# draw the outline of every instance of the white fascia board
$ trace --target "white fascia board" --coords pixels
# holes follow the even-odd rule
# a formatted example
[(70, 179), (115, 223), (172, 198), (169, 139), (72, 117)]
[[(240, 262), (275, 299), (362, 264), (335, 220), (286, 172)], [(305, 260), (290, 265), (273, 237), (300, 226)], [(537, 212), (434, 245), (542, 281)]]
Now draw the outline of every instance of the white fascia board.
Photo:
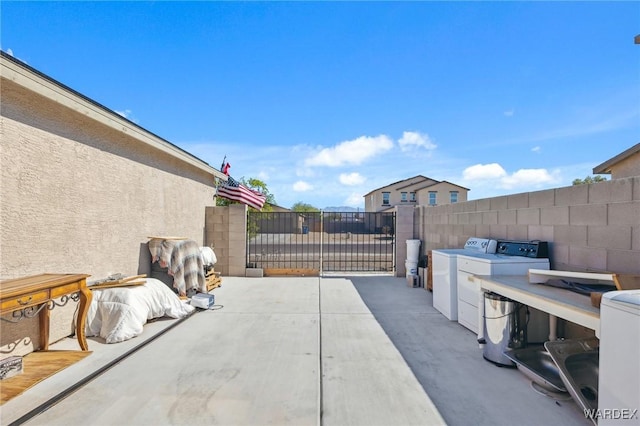
[(116, 113), (93, 103), (33, 72), (3, 57), (1, 57), (1, 74), (2, 78), (9, 80), (31, 91), (92, 119), (115, 130), (120, 131), (153, 148), (168, 154), (186, 163), (225, 181), (227, 180), (227, 176), (209, 165), (156, 136), (133, 124)]

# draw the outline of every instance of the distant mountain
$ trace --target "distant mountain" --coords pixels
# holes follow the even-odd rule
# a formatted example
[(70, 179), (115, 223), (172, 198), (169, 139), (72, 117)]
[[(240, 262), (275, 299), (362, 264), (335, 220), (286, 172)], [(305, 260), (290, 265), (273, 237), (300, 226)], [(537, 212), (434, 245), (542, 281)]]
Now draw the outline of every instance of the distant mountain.
[(322, 210), (325, 212), (355, 212), (364, 211), (364, 209), (360, 209), (346, 206), (340, 206), (338, 207), (326, 207)]

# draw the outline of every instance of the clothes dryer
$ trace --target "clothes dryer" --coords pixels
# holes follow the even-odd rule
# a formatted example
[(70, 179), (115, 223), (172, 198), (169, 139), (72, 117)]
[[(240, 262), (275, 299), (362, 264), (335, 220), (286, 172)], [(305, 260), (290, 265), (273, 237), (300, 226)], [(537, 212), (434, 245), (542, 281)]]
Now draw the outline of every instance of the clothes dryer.
[(497, 248), (497, 241), (489, 239), (472, 237), (467, 240), (463, 248), (459, 249), (442, 249), (432, 250), (432, 255), (430, 268), (432, 268), (433, 288), (433, 306), (448, 319), (452, 321), (458, 321), (458, 297), (457, 274), (457, 259), (458, 255), (475, 253), (495, 253)]

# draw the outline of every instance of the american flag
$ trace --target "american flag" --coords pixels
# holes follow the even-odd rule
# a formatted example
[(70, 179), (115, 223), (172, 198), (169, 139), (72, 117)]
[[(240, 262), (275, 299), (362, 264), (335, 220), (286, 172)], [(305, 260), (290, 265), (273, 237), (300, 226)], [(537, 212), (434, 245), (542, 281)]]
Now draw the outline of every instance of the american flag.
[(255, 191), (243, 185), (231, 177), (229, 175), (227, 182), (217, 187), (217, 195), (230, 200), (237, 201), (250, 206), (260, 211), (266, 201), (266, 196), (258, 191)]

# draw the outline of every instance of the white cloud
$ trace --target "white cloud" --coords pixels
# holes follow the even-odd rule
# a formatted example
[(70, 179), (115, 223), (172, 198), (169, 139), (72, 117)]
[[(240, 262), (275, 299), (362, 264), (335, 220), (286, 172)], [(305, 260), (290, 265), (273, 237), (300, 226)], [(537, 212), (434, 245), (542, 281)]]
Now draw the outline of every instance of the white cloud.
[(123, 110), (115, 110), (116, 113), (129, 120), (134, 123), (138, 124), (138, 120), (134, 117), (132, 112), (130, 109), (127, 109)]
[(344, 173), (340, 174), (339, 179), (340, 183), (344, 185), (351, 186), (358, 185), (364, 183), (366, 179), (363, 176), (356, 172), (351, 172), (353, 173)]
[(421, 134), (417, 132), (412, 132), (404, 131), (402, 138), (398, 140), (398, 144), (403, 152), (409, 150), (413, 148), (423, 148), (427, 150), (434, 150), (437, 146), (432, 142), (427, 134)]
[(28, 64), (29, 63), (21, 58), (15, 56), (13, 51), (11, 48), (7, 48), (5, 51), (4, 49), (5, 53), (6, 53), (12, 57), (26, 64)]
[(308, 167), (300, 166), (295, 169), (295, 174), (297, 177), (306, 178), (313, 178), (317, 176), (317, 174), (314, 169)]
[(534, 152), (539, 153), (541, 151), (541, 147), (540, 146), (536, 146), (532, 148), (531, 151)]
[(574, 123), (570, 123), (567, 127), (549, 130), (525, 139), (523, 141), (535, 142), (562, 139), (566, 139), (603, 133), (635, 125), (640, 117), (636, 108), (627, 109), (616, 115), (604, 116), (606, 112), (602, 114), (595, 119)]
[(557, 177), (553, 175), (545, 169), (520, 169), (514, 173), (501, 179), (501, 183), (502, 187), (508, 189), (524, 187), (540, 187), (541, 185), (545, 185), (555, 183), (558, 181)]
[(359, 165), (369, 159), (387, 151), (393, 148), (393, 142), (387, 135), (380, 135), (375, 137), (362, 136), (356, 139), (342, 142), (330, 148), (324, 148), (315, 154), (308, 158), (304, 162), (306, 166), (319, 166), (336, 167), (346, 165)]
[(344, 203), (346, 206), (355, 207), (362, 207), (364, 204), (364, 199), (362, 194), (356, 193), (352, 193), (345, 199)]
[(500, 165), (495, 163), (485, 165), (479, 164), (466, 168), (463, 172), (463, 179), (467, 181), (481, 180), (502, 178), (507, 174), (505, 170)]
[(475, 187), (488, 187), (504, 189), (514, 189), (531, 190), (552, 184), (556, 184), (561, 181), (559, 171), (550, 172), (546, 169), (521, 169), (509, 175), (502, 166), (496, 163), (484, 165), (480, 164), (469, 167), (463, 171), (463, 177), (464, 183), (472, 189)]
[(120, 115), (124, 117), (125, 118), (129, 118), (132, 112), (130, 109), (125, 109), (127, 110), (120, 110), (122, 111), (116, 110), (115, 112)]
[(293, 186), (293, 190), (296, 192), (305, 192), (309, 191), (313, 189), (313, 186), (308, 183), (304, 181), (296, 181)]
[(508, 117), (512, 117), (514, 115), (515, 111), (512, 109), (508, 110), (503, 112), (504, 116)]

